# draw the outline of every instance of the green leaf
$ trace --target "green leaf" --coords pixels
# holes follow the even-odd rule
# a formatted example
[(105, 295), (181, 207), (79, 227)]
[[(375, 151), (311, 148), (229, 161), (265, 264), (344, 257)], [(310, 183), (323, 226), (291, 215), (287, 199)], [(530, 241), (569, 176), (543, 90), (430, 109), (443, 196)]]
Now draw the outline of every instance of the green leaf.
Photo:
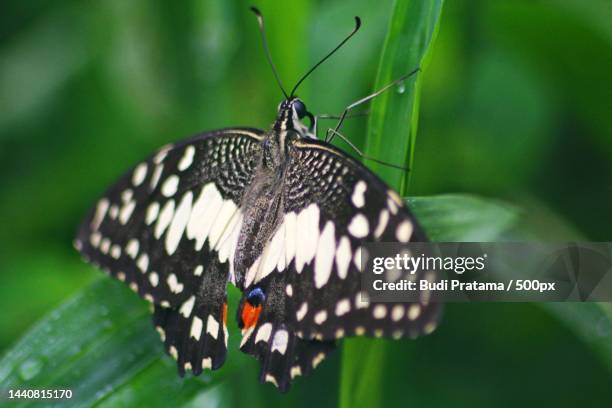
[[(437, 32), (443, 1), (415, 0), (416, 1), (399, 0), (395, 2), (378, 70), (375, 89), (380, 89), (397, 78), (419, 67), (424, 70), (427, 57)], [(420, 72), (395, 89), (391, 89), (374, 99), (372, 103), (364, 155), (375, 158), (381, 158), (390, 163), (411, 167), (418, 121), (419, 89), (422, 75)], [(384, 360), (387, 353), (385, 343), (370, 339), (348, 339), (344, 343), (340, 401), (340, 407), (351, 407), (358, 403), (364, 406), (379, 406), (383, 400)], [(378, 174), (391, 186), (404, 194), (408, 182), (404, 172), (383, 167), (375, 163), (368, 162), (369, 167)]]
[[(205, 376), (201, 379), (179, 379), (173, 362), (164, 355), (159, 337), (151, 328), (150, 314), (143, 301), (128, 291), (122, 283), (108, 279), (101, 279), (53, 311), (30, 330), (0, 361), (0, 382), (4, 389), (70, 388), (73, 393), (72, 399), (62, 401), (70, 406), (89, 406), (95, 403), (111, 406), (130, 403), (146, 404), (150, 402), (179, 404), (187, 402), (203, 391), (222, 381), (232, 367), (225, 368), (214, 376)], [(21, 400), (19, 406), (31, 406), (33, 401)]]
[[(396, 0), (378, 70), (375, 89), (380, 89), (394, 80), (420, 67), (421, 71), (409, 78), (397, 87), (391, 89), (374, 99), (372, 103), (365, 150), (367, 157), (381, 158), (390, 163), (401, 165), (411, 168), (418, 122), (419, 100), (420, 86), (438, 29), (443, 1), (419, 0)], [(370, 168), (382, 177), (390, 185), (405, 193), (408, 181), (406, 173), (374, 163), (368, 163)]]
[(518, 211), (510, 205), (493, 200), (489, 200), (471, 195), (454, 194), (429, 197), (416, 197), (407, 199), (407, 203), (425, 228), (428, 236), (432, 241), (443, 242), (468, 242), (472, 241), (479, 242), (493, 241), (510, 228), (518, 221)]
[(612, 303), (583, 303), (565, 302), (563, 303), (541, 303), (542, 307), (571, 329), (575, 334), (600, 355), (601, 359), (608, 367), (612, 371)]

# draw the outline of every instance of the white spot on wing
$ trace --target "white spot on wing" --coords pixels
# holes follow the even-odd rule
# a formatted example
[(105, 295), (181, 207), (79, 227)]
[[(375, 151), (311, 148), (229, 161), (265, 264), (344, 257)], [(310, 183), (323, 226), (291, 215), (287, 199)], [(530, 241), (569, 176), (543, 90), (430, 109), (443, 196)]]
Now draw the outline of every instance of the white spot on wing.
[(162, 236), (172, 219), (174, 214), (174, 208), (175, 204), (174, 200), (169, 200), (164, 206), (161, 211), (157, 220), (154, 232), (155, 237), (158, 239)]
[(254, 331), (255, 327), (248, 328), (245, 332), (244, 328), (242, 332), (242, 337), (240, 345), (240, 348), (242, 348), (247, 342), (250, 337)]
[(317, 312), (314, 317), (314, 319), (315, 323), (319, 324), (319, 325), (325, 322), (327, 318), (327, 312), (324, 310)]
[(362, 269), (361, 265), (362, 261), (361, 256), (362, 258), (362, 247), (358, 247), (354, 253), (353, 261), (356, 267), (360, 272)]
[(147, 255), (148, 254), (143, 254), (138, 258), (137, 263), (138, 268), (143, 272), (146, 272), (149, 264), (149, 259)]
[(190, 336), (194, 338), (197, 341), (199, 341), (201, 336), (203, 326), (203, 322), (202, 321), (198, 316), (194, 316), (192, 322), (190, 330)]
[(336, 305), (335, 313), (337, 316), (341, 316), (349, 312), (350, 310), (350, 300), (348, 299), (343, 299), (339, 301), (338, 301)]
[(297, 231), (301, 231), (303, 238), (296, 243), (296, 268), (298, 273), (301, 273), (304, 265), (311, 262), (316, 252), (319, 235), (319, 218), (320, 214), (318, 206), (315, 204), (311, 204), (300, 212), (297, 217)]
[(113, 246), (112, 244), (110, 251), (111, 255), (114, 259), (118, 259), (121, 255), (121, 249), (119, 245), (115, 244)]
[(398, 207), (396, 203), (390, 198), (388, 198), (387, 201), (387, 205), (392, 214), (396, 215), (398, 211)]
[(158, 202), (152, 202), (147, 209), (145, 221), (147, 225), (151, 224), (156, 220), (159, 213), (160, 206)]
[(173, 346), (170, 346), (169, 349), (169, 354), (176, 360), (178, 360), (178, 353), (177, 349)]
[(234, 214), (235, 214), (237, 210), (237, 206), (230, 200), (224, 200), (221, 208), (215, 218), (214, 223), (210, 229), (209, 238), (209, 245), (210, 249), (214, 249), (219, 239), (230, 223)]
[(319, 353), (313, 358), (312, 363), (313, 368), (315, 368), (324, 360), (325, 356), (325, 354), (323, 353)]
[(133, 190), (128, 188), (121, 193), (121, 198), (123, 202), (126, 202), (131, 201), (131, 200), (133, 196)]
[(245, 287), (247, 287), (251, 285), (256, 276), (260, 266), (262, 257), (261, 256), (257, 258), (253, 264), (248, 270), (245, 277)]
[(416, 320), (419, 316), (421, 312), (421, 308), (419, 304), (411, 304), (408, 310), (407, 316), (409, 320)]
[(380, 238), (380, 237), (383, 233), (387, 225), (389, 218), (389, 212), (386, 208), (380, 211), (379, 220), (375, 230), (374, 233), (375, 238)]
[(156, 166), (154, 170), (151, 178), (150, 185), (151, 190), (155, 189), (161, 177), (163, 170), (164, 165), (160, 164)]
[(218, 339), (219, 328), (219, 324), (215, 318), (211, 315), (208, 316), (207, 325), (207, 333), (211, 335), (214, 339)]
[(405, 243), (409, 241), (413, 231), (413, 227), (411, 222), (407, 220), (404, 220), (403, 222), (399, 224), (396, 230), (396, 238), (397, 238), (399, 242)]
[(223, 263), (229, 260), (229, 281), (235, 283), (234, 266), (234, 258), (237, 245), (242, 224), (243, 216), (239, 209), (232, 218), (230, 224), (219, 240), (220, 245), (218, 245), (218, 253), (219, 261)]
[(104, 238), (101, 240), (100, 247), (100, 251), (105, 254), (106, 254), (109, 252), (111, 244), (111, 242), (109, 238)]
[(307, 312), (308, 308), (308, 306), (306, 302), (303, 302), (299, 309), (297, 310), (296, 315), (297, 320), (300, 321), (304, 318)]
[(189, 219), (191, 211), (191, 207), (193, 194), (189, 190), (183, 197), (175, 212), (166, 236), (165, 245), (167, 253), (171, 255), (175, 252), (180, 242)]
[(397, 321), (401, 320), (404, 316), (405, 312), (405, 309), (403, 305), (397, 304), (399, 305), (395, 305), (392, 309), (391, 316), (393, 321)]
[(151, 272), (148, 276), (150, 284), (154, 287), (158, 287), (157, 286), (159, 282), (159, 275), (155, 272)]
[(368, 292), (362, 291), (358, 293), (357, 293), (355, 297), (355, 306), (357, 309), (361, 309), (369, 307), (369, 297), (367, 293)]
[(272, 328), (272, 324), (270, 323), (265, 323), (258, 329), (257, 334), (255, 339), (255, 343), (257, 343), (261, 341), (268, 342), (269, 339), (271, 334)]
[(362, 208), (365, 204), (365, 192), (367, 188), (367, 184), (364, 181), (360, 180), (361, 181), (357, 182), (354, 188), (353, 193), (351, 198), (353, 203), (357, 208)]
[(171, 273), (168, 277), (167, 279), (167, 283), (169, 287), (171, 292), (175, 293), (179, 293), (183, 291), (184, 285), (181, 283), (179, 283), (177, 278), (175, 274)]
[(291, 380), (302, 374), (301, 367), (299, 366), (293, 366), (290, 371)]
[(145, 180), (147, 172), (147, 164), (145, 163), (140, 163), (135, 169), (132, 176), (132, 182), (134, 186), (139, 186)]
[(287, 330), (278, 330), (275, 334), (272, 343), (271, 352), (277, 351), (281, 354), (285, 354), (287, 348), (289, 336)]
[(359, 213), (352, 218), (350, 224), (349, 222), (348, 230), (354, 237), (359, 238), (363, 238), (367, 236), (369, 232), (369, 226), (367, 218), (363, 214)]
[(127, 244), (126, 247), (126, 253), (133, 259), (135, 259), (138, 254), (139, 250), (139, 242), (135, 239), (130, 239)]
[(190, 217), (187, 226), (187, 238), (196, 240), (195, 249), (200, 250), (205, 242), (211, 227), (223, 203), (223, 199), (215, 187), (214, 183), (208, 183), (202, 190), (198, 198), (194, 203)]
[(172, 144), (169, 144), (162, 146), (158, 151), (153, 160), (156, 164), (160, 164), (165, 158), (168, 152), (172, 147)]
[(166, 337), (166, 336), (165, 332), (163, 328), (159, 326), (154, 327), (159, 334), (162, 341), (163, 342), (165, 341)]
[(266, 374), (265, 377), (265, 381), (273, 384), (277, 387), (278, 387), (278, 383), (274, 376), (270, 374)]
[(109, 217), (114, 220), (118, 217), (119, 211), (119, 209), (117, 205), (113, 204), (114, 205), (111, 205), (108, 211), (109, 211)]
[(208, 358), (204, 358), (202, 361), (202, 368), (205, 369), (211, 369), (212, 367), (212, 360), (209, 356)]
[(90, 236), (90, 242), (93, 247), (97, 247), (99, 246), (102, 239), (102, 235), (98, 232), (93, 232)]
[(387, 312), (387, 310), (386, 306), (379, 304), (380, 305), (376, 305), (373, 310), (373, 314), (374, 318), (378, 319), (382, 319), (386, 316)]
[(336, 247), (335, 246), (335, 229), (332, 221), (328, 221), (325, 226), (319, 238), (315, 261), (314, 278), (316, 288), (320, 288), (325, 285), (328, 281), (332, 271), (333, 264)]
[(110, 204), (108, 200), (104, 198), (99, 201), (97, 205), (95, 214), (90, 225), (92, 230), (97, 230), (99, 227), (102, 221), (105, 216)]
[(181, 306), (179, 310), (179, 313), (183, 315), (186, 318), (190, 317), (190, 316), (192, 312), (195, 301), (195, 296), (192, 295), (192, 296), (187, 299)]
[(170, 175), (164, 182), (161, 187), (161, 191), (164, 196), (169, 197), (173, 196), (177, 191), (180, 179), (177, 175)]
[(193, 161), (195, 150), (194, 146), (190, 145), (185, 149), (185, 150), (184, 154), (178, 164), (178, 170), (183, 171), (190, 167)]
[(389, 189), (387, 193), (389, 197), (398, 207), (401, 206), (402, 206), (402, 200), (400, 196), (394, 191)]
[(429, 322), (424, 326), (423, 330), (424, 334), (430, 334), (435, 330), (436, 326), (437, 325), (433, 322)]
[(296, 226), (297, 220), (297, 216), (295, 212), (289, 212), (284, 216), (285, 232), (285, 265), (289, 265), (295, 256), (296, 252), (296, 240), (298, 232)]
[(129, 220), (134, 209), (136, 205), (136, 203), (133, 199), (129, 201), (125, 202), (123, 206), (121, 208), (119, 214), (119, 220), (121, 224), (125, 225)]
[(350, 242), (349, 238), (346, 236), (342, 236), (339, 243), (336, 253), (336, 263), (338, 276), (342, 279), (346, 278), (352, 256)]
[(285, 235), (284, 226), (284, 222), (276, 232), (264, 250), (264, 256), (262, 257), (263, 263), (259, 272), (255, 278), (255, 283), (261, 280), (271, 273), (276, 267), (281, 256), (284, 258), (284, 254), (283, 247)]

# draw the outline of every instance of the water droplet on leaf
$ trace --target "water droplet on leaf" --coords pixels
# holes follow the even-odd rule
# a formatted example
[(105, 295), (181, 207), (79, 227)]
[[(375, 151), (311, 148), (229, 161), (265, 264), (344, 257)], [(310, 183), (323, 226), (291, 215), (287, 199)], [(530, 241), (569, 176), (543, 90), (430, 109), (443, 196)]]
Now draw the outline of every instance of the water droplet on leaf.
[(402, 81), (398, 84), (397, 89), (397, 93), (399, 94), (403, 94), (406, 90), (406, 86), (404, 81)]
[(42, 369), (43, 365), (42, 361), (35, 359), (28, 359), (22, 363), (19, 367), (18, 372), (19, 376), (24, 380), (29, 380), (36, 376), (40, 371)]

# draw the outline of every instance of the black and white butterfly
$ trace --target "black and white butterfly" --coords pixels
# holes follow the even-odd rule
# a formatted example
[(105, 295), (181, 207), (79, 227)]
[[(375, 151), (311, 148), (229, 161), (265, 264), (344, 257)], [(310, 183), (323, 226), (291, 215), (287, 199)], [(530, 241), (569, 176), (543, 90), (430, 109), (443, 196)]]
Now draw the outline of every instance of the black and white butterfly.
[[(329, 143), (316, 139), (314, 118), (294, 92), (279, 105), (277, 118), (270, 130), (231, 128), (204, 133), (164, 147), (133, 168), (105, 193), (81, 225), (74, 245), (87, 260), (125, 283), (154, 306), (153, 320), (168, 353), (177, 361), (180, 375), (190, 369), (196, 376), (206, 369), (217, 369), (225, 362), (228, 340), (226, 283), (231, 282), (243, 292), (236, 317), (242, 332), (240, 349), (261, 361), (260, 379), (286, 391), (295, 377), (311, 372), (333, 348), (339, 338), (355, 335), (413, 337), (433, 331), (441, 308), (424, 297), (420, 303), (404, 304), (369, 303), (361, 289), (360, 264), (363, 243), (377, 241), (425, 241), (425, 234), (399, 196), (363, 165)], [(258, 15), (263, 36), (263, 21)]]

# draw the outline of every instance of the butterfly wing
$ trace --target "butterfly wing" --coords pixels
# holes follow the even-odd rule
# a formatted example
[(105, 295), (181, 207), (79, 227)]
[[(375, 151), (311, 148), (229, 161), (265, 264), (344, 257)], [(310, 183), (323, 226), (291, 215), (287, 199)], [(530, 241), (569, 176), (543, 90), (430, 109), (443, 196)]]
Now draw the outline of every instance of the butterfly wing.
[[(256, 323), (243, 330), (242, 350), (255, 356), (262, 361), (261, 380), (271, 382), (286, 390), (295, 375), (309, 371), (319, 363), (331, 349), (334, 339), (352, 335), (412, 337), (431, 332), (435, 327), (440, 310), (439, 304), (431, 302), (426, 292), (419, 303), (402, 304), (368, 303), (361, 291), (360, 260), (363, 242), (390, 241), (395, 242), (426, 241), (425, 234), (399, 196), (362, 165), (331, 145), (320, 141), (300, 139), (289, 148), (290, 163), (283, 188), (283, 220), (258, 260), (245, 276), (245, 297), (256, 287), (267, 293)], [(244, 325), (244, 309), (251, 307), (245, 299), (238, 317)]]
[(154, 304), (154, 322), (169, 353), (177, 360), (180, 374), (190, 368), (196, 375), (204, 368), (218, 368), (224, 361), (227, 347), (226, 310), (226, 283), (233, 280), (233, 255), (242, 220), (238, 208), (245, 187), (250, 181), (259, 156), (259, 145), (264, 133), (256, 129), (238, 128), (209, 132), (165, 147), (135, 167), (110, 188), (87, 215), (79, 230), (75, 246), (87, 260), (125, 282), (142, 297)]

